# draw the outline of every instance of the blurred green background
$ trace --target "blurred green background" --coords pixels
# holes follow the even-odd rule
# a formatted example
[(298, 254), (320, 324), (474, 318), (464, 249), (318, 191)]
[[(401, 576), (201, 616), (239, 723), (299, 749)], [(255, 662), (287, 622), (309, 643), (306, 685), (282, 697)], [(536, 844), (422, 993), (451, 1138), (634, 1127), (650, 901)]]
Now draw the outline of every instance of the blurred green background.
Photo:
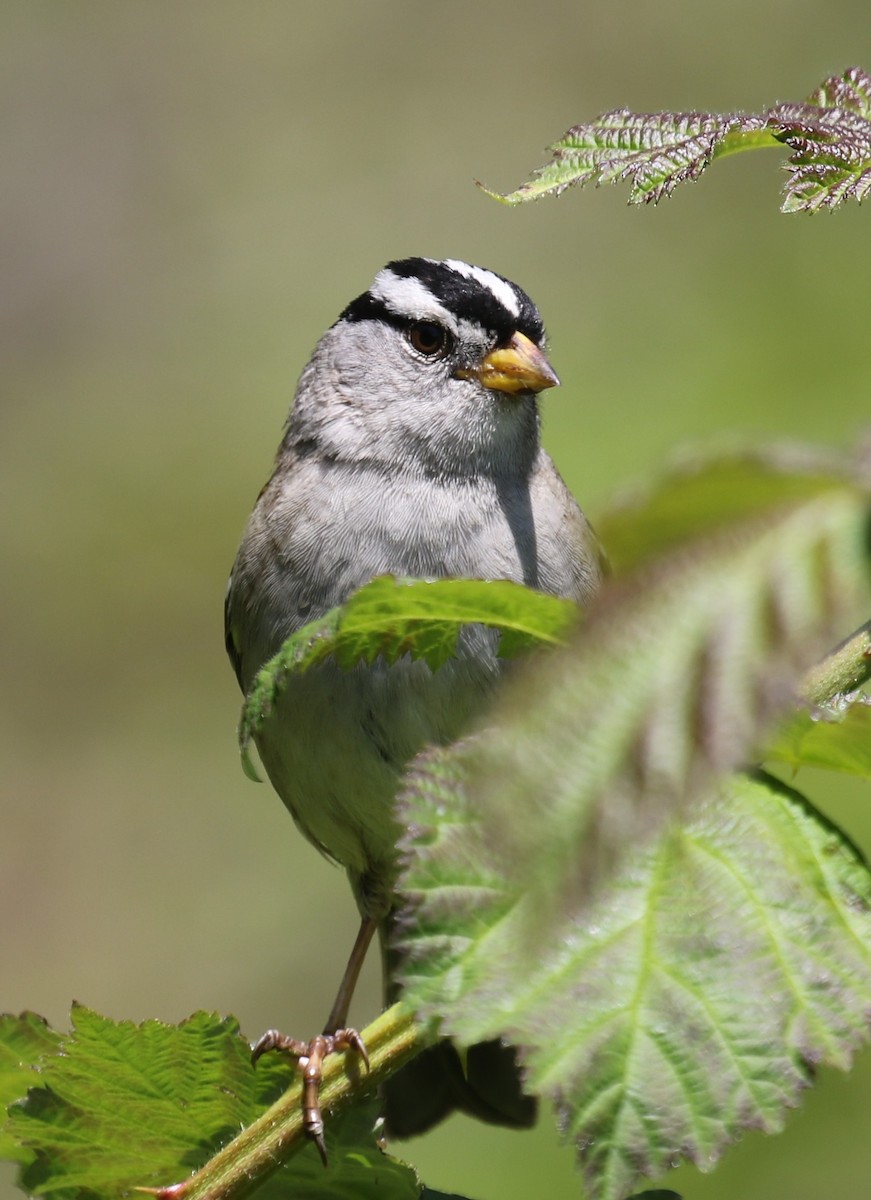
[[(233, 733), (240, 700), (221, 645), (224, 583), (246, 515), (267, 474), (298, 373), (318, 336), (387, 259), (412, 254), (466, 257), (518, 280), (542, 307), (564, 388), (545, 397), (545, 440), (589, 513), (679, 445), (733, 434), (852, 441), (867, 419), (869, 213), (855, 209), (813, 219), (778, 214), (778, 152), (732, 158), (658, 208), (627, 209), (625, 190), (598, 189), (511, 211), (484, 198), (472, 180), (510, 189), (543, 159), (542, 147), (571, 125), (612, 107), (750, 109), (804, 96), (828, 74), (871, 62), (871, 16), (864, 0), (742, 0), (710, 7), (687, 3), (441, 2), (202, 3), (6, 0), (0, 22), (2, 396), (0, 434), (3, 839), (0, 843), (0, 1009), (33, 1008), (64, 1028), (73, 997), (117, 1018), (178, 1020), (199, 1006), (237, 1014), (250, 1037), (273, 1025), (308, 1035), (324, 1020), (356, 922), (346, 881), (301, 840), (269, 787), (249, 784), (240, 772)], [(849, 1077), (827, 1071), (780, 1139), (749, 1135), (712, 1176), (685, 1170), (667, 1181), (694, 1200), (858, 1194), (871, 1171), (871, 1054)], [(546, 1120), (533, 1135), (503, 1134), (457, 1119), (407, 1149), (431, 1186), (489, 1198), (578, 1195), (571, 1157)], [(869, 847), (868, 790), (822, 777), (807, 782), (813, 796)], [(355, 1018), (364, 1025), (379, 1004), (374, 968), (358, 995)]]

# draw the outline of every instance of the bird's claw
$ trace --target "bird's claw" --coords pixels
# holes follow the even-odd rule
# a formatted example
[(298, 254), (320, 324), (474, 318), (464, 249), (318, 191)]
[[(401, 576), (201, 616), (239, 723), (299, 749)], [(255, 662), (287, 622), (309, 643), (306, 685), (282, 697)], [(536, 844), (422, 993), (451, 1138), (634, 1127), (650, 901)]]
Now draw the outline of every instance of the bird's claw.
[(324, 1139), (324, 1127), (319, 1095), (324, 1059), (334, 1053), (351, 1050), (361, 1058), (368, 1072), (369, 1058), (364, 1042), (357, 1030), (352, 1028), (343, 1028), (330, 1033), (317, 1035), (307, 1043), (283, 1034), (276, 1030), (269, 1030), (260, 1037), (252, 1049), (252, 1063), (256, 1063), (263, 1054), (272, 1051), (280, 1051), (296, 1059), (302, 1071), (304, 1127), (306, 1134), (316, 1145), (323, 1163), (327, 1166), (327, 1157)]

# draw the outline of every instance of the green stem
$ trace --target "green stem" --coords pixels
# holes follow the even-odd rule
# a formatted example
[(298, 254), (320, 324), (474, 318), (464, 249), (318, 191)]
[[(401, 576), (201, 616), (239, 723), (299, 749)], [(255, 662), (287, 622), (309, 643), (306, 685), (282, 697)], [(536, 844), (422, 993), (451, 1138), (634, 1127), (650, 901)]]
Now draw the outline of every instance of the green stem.
[(806, 673), (799, 687), (799, 693), (806, 702), (813, 705), (822, 705), (859, 687), (871, 677), (871, 620), (847, 639), (823, 660)]
[[(184, 1182), (157, 1189), (142, 1189), (163, 1200), (241, 1200), (308, 1143), (303, 1128), (302, 1081), (301, 1077), (267, 1111)], [(400, 1003), (395, 1005), (368, 1026), (362, 1034), (370, 1058), (370, 1068), (367, 1073), (353, 1053), (331, 1055), (325, 1060), (320, 1098), (325, 1114), (334, 1115), (377, 1087), (407, 1061), (433, 1041), (432, 1031), (416, 1022), (410, 1010)]]

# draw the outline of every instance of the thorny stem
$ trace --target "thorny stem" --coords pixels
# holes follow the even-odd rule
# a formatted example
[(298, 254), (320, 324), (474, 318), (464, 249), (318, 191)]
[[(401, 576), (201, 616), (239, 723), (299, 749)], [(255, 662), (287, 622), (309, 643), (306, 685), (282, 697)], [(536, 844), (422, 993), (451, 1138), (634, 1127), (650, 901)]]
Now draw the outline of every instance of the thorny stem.
[(849, 637), (825, 658), (806, 673), (800, 684), (798, 691), (802, 700), (812, 705), (822, 705), (859, 687), (871, 677), (871, 620)]

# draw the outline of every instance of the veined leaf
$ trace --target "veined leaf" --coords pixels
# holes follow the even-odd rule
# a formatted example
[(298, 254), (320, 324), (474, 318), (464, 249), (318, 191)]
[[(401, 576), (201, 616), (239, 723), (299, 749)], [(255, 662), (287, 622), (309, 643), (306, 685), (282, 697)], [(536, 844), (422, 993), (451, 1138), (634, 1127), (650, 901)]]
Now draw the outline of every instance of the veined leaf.
[(718, 114), (695, 112), (673, 113), (633, 113), (625, 108), (604, 113), (591, 123), (574, 126), (548, 148), (553, 152), (552, 161), (534, 172), (531, 179), (506, 196), (487, 191), (490, 196), (512, 205), (550, 194), (559, 194), (569, 186), (591, 182), (598, 184), (630, 180), (630, 203), (654, 203), (671, 194), (680, 183), (697, 179), (729, 136), (761, 138), (776, 145), (773, 135), (764, 132), (764, 119), (744, 117), (739, 114)]
[(785, 763), (797, 769), (803, 766), (825, 768), (858, 776), (865, 779), (871, 779), (871, 708), (867, 703), (857, 702), (848, 705), (841, 710), (814, 712), (803, 710), (796, 713), (790, 718), (765, 750), (765, 761)]
[(454, 654), (461, 627), (476, 622), (501, 629), (500, 654), (511, 658), (536, 645), (559, 644), (578, 615), (578, 608), (570, 602), (507, 581), (447, 580), (402, 580), (387, 576), (375, 579), (352, 595), (345, 604), (306, 626), (286, 640), (279, 652), (260, 670), (243, 709), (238, 735), (245, 765), (250, 740), (271, 713), (289, 674), (306, 670), (332, 656), (344, 668), (382, 656), (392, 662), (407, 654), (427, 661), (435, 670)]
[[(22, 1185), (27, 1191), (68, 1198), (85, 1194), (91, 1200), (113, 1200), (135, 1187), (161, 1188), (185, 1180), (220, 1147), (261, 1114), (293, 1078), (294, 1068), (278, 1056), (262, 1060), (255, 1071), (250, 1062), (250, 1049), (232, 1020), (200, 1012), (176, 1027), (153, 1021), (116, 1023), (78, 1006), (73, 1012), (73, 1033), (61, 1039), (60, 1053), (42, 1058), (38, 1086), (10, 1110), (8, 1133), (36, 1160), (23, 1172)], [(315, 1147), (310, 1144), (262, 1183), (255, 1195), (273, 1200), (304, 1195), (315, 1200), (338, 1200), (349, 1195), (382, 1200), (417, 1200), (421, 1188), (412, 1170), (377, 1149), (372, 1131), (378, 1105), (363, 1103), (328, 1124), (326, 1135), (331, 1171), (324, 1171)]]
[(26, 1012), (18, 1016), (7, 1014), (0, 1015), (0, 1159), (27, 1162), (32, 1159), (33, 1154), (8, 1133), (3, 1116), (8, 1105), (24, 1096), (28, 1089), (40, 1083), (37, 1069), (45, 1056), (51, 1056), (57, 1052), (60, 1036), (50, 1028), (44, 1019), (34, 1013)]
[(415, 772), (405, 795), (403, 817), (409, 828), (401, 884), (411, 914), (402, 931), (405, 997), (424, 1016), (441, 1016), (443, 1030), (466, 1044), (500, 1034), (523, 1048), (528, 1087), (555, 1100), (562, 1130), (575, 1141), (592, 1200), (622, 1200), (644, 1176), (659, 1176), (683, 1156), (709, 1170), (725, 1147), (749, 1127), (775, 1132), (810, 1081), (812, 1064), (847, 1066), (854, 1048), (867, 1037), (871, 995), (871, 875), (853, 847), (797, 793), (766, 776), (732, 778), (687, 818), (626, 860), (593, 906), (565, 903), (531, 943), (529, 910), (538, 907), (528, 883), (505, 871), (473, 801), (462, 787), (462, 757), (438, 750), (433, 769)]
[(491, 197), (511, 205), (558, 193), (575, 184), (630, 181), (630, 203), (655, 203), (671, 194), (680, 183), (697, 180), (714, 159), (744, 150), (787, 144), (793, 150), (787, 165), (790, 174), (781, 211), (792, 212), (833, 208), (847, 199), (863, 200), (871, 188), (871, 76), (855, 67), (826, 80), (803, 104), (779, 104), (759, 114), (682, 112), (634, 113), (622, 108), (603, 114), (592, 122), (574, 126), (549, 148), (554, 156), (518, 188), (504, 195), (485, 189)]
[(860, 621), (868, 602), (867, 499), (858, 488), (822, 486), (818, 493), (684, 547), (650, 567), (606, 585), (567, 647), (523, 666), (507, 684), (489, 714), (490, 725), (470, 750), (468, 787), (488, 833), (508, 872), (529, 883), (537, 878), (551, 878), (556, 899), (566, 890), (592, 891), (623, 853), (693, 798), (708, 791), (716, 777), (752, 760), (779, 717), (788, 710), (798, 678), (827, 647)]
[(156, 1021), (116, 1023), (78, 1005), (72, 1011), (72, 1034), (60, 1038), (59, 1054), (42, 1062), (38, 1087), (10, 1110), (9, 1131), (38, 1157), (22, 1178), (25, 1188), (47, 1192), (76, 1188), (107, 1197), (133, 1186), (160, 1186), (185, 1176), (267, 1102), (262, 1090), (269, 1084), (275, 1089), (275, 1075), (266, 1071), (262, 1077), (250, 1068), (250, 1052), (233, 1022), (200, 1012), (176, 1028)]
[(835, 208), (846, 199), (864, 200), (871, 189), (871, 76), (858, 68), (851, 68), (839, 76), (830, 77), (802, 104), (783, 104), (775, 106), (768, 115), (768, 125), (793, 151), (787, 165), (790, 177), (784, 193), (783, 211), (792, 212)]

